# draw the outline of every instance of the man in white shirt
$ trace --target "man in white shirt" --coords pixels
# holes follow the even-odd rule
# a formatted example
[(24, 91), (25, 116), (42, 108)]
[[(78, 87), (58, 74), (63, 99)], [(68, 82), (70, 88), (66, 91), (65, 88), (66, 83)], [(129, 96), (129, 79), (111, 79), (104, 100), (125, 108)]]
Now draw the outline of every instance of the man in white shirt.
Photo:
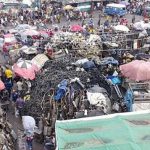
[(20, 17), (21, 22), (23, 23), (24, 18), (22, 14)]
[(17, 88), (20, 93), (23, 89), (23, 82), (21, 80), (17, 82)]

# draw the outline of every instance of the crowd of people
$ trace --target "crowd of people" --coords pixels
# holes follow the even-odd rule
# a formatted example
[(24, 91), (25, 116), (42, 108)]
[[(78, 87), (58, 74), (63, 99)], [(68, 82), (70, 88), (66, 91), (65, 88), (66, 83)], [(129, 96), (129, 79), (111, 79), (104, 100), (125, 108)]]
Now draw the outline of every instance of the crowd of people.
[[(9, 29), (15, 27), (20, 24), (28, 24), (32, 26), (36, 26), (38, 29), (42, 27), (46, 30), (53, 27), (51, 25), (57, 24), (53, 31), (49, 29), (49, 32), (53, 32), (54, 34), (60, 30), (64, 32), (70, 31), (71, 22), (74, 22), (74, 20), (77, 20), (79, 24), (83, 27), (83, 35), (86, 36), (90, 34), (90, 33), (94, 33), (101, 28), (105, 29), (110, 28), (112, 24), (116, 24), (125, 25), (131, 27), (129, 22), (127, 18), (123, 18), (118, 16), (111, 17), (106, 16), (102, 13), (105, 6), (101, 3), (95, 4), (89, 13), (85, 12), (69, 10), (64, 10), (63, 5), (59, 3), (55, 5), (45, 1), (41, 4), (41, 8), (37, 8), (37, 7), (33, 9), (29, 8), (25, 9), (21, 8), (15, 11), (13, 9), (9, 9), (8, 13), (1, 12), (0, 17), (0, 24), (3, 29), (0, 33), (0, 36), (3, 38), (5, 34), (10, 33)], [(2, 82), (4, 83), (5, 89), (2, 90), (0, 95), (1, 97), (1, 103), (6, 102), (4, 101), (9, 101), (11, 105), (10, 111), (17, 117), (21, 117), (23, 114), (23, 109), (25, 105), (26, 101), (25, 99), (27, 94), (31, 92), (31, 82), (22, 78), (18, 76), (12, 71), (11, 64), (12, 59), (7, 48), (3, 45), (1, 54), (5, 60), (5, 64), (0, 65), (0, 77)], [(137, 15), (141, 15), (148, 16), (144, 10), (145, 3), (137, 2), (132, 2), (127, 6), (128, 13), (133, 14), (132, 19), (132, 24), (134, 23)], [(48, 50), (45, 44), (45, 40), (42, 36), (37, 40), (30, 38), (26, 41), (21, 41), (17, 43), (22, 46), (26, 45), (27, 46), (37, 46), (38, 53), (44, 53)], [(32, 145), (33, 135), (30, 135), (30, 133), (26, 133), (26, 138), (29, 148), (32, 149)], [(49, 143), (54, 147), (54, 142), (52, 138)], [(63, 26), (60, 24), (66, 22)], [(95, 18), (96, 15), (99, 18)], [(73, 17), (76, 16), (76, 18)]]
[[(76, 16), (75, 20), (80, 20), (88, 18), (93, 16), (93, 12), (96, 10), (99, 12), (96, 12), (102, 14), (102, 13), (104, 10), (105, 6), (101, 3), (93, 4), (93, 6), (90, 11), (90, 13), (85, 12), (87, 11), (83, 11), (75, 10), (77, 11), (69, 10), (64, 10), (63, 7), (62, 3), (58, 3), (50, 4), (50, 2), (46, 1), (45, 1), (41, 4), (41, 8), (39, 9), (38, 7), (34, 8), (19, 8), (19, 10), (9, 9), (8, 12), (3, 12), (3, 10), (0, 14), (0, 23), (1, 25), (6, 27), (11, 25), (15, 26), (18, 24), (23, 23), (27, 23), (33, 25), (38, 25), (39, 23), (44, 24), (54, 24), (63, 22), (65, 19), (68, 23), (74, 20), (73, 18)], [(131, 2), (127, 7), (128, 13), (138, 15), (142, 15), (146, 16), (147, 15), (145, 10), (144, 9), (147, 4), (148, 3), (138, 2)], [(102, 17), (101, 15), (100, 18)]]

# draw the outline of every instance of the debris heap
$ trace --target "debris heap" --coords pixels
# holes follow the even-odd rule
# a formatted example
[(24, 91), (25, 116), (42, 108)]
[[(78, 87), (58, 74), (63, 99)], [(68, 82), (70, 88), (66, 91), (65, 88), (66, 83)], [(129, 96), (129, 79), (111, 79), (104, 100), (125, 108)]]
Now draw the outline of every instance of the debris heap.
[(33, 86), (31, 92), (31, 100), (26, 103), (26, 110), (31, 110), (27, 112), (29, 113), (27, 114), (36, 117), (40, 117), (41, 115), (41, 104), (42, 100), (48, 98), (49, 93), (51, 88), (52, 88), (55, 90), (56, 90), (58, 85), (62, 80), (67, 79), (74, 79), (75, 77), (79, 78), (82, 83), (82, 84), (86, 85), (87, 81), (90, 77), (90, 75), (86, 72), (82, 70), (78, 71), (76, 70), (77, 68), (70, 64), (81, 58), (73, 58), (69, 56), (65, 56), (65, 57), (50, 61), (46, 63), (44, 69), (36, 78), (32, 85)]
[(3, 150), (14, 150), (16, 149), (15, 146), (16, 135), (12, 128), (11, 124), (6, 120), (6, 115), (2, 110), (0, 107), (0, 149)]

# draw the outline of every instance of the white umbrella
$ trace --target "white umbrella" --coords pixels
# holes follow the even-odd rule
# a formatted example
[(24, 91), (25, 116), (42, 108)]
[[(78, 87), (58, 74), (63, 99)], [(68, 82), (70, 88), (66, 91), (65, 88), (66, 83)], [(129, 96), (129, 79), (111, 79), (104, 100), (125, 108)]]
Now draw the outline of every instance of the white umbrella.
[(148, 29), (150, 29), (150, 23), (146, 23), (143, 21), (139, 21), (141, 22), (137, 22), (133, 24), (133, 27), (137, 30), (141, 30), (142, 31)]
[(29, 131), (32, 133), (34, 132), (34, 128), (36, 127), (35, 120), (33, 117), (29, 116), (22, 116), (22, 122), (24, 130)]
[(21, 59), (17, 61), (17, 66), (21, 68), (26, 68), (27, 69), (32, 68), (32, 62), (29, 60), (23, 60)]
[(115, 29), (113, 30), (125, 32), (129, 32), (129, 28), (126, 26), (122, 25), (118, 25), (113, 27)]
[(15, 43), (17, 41), (14, 35), (12, 34), (8, 34), (4, 35), (4, 41), (7, 43)]
[(21, 34), (32, 36), (36, 36), (41, 34), (37, 31), (35, 30), (34, 30), (27, 30)]
[(19, 31), (23, 30), (27, 30), (29, 29), (36, 30), (37, 28), (38, 27), (27, 25), (29, 24), (20, 24), (14, 29)]
[(29, 60), (27, 60), (19, 59), (13, 66), (13, 71), (21, 77), (23, 77), (23, 78), (32, 80), (36, 78), (35, 77), (36, 72), (40, 69)]

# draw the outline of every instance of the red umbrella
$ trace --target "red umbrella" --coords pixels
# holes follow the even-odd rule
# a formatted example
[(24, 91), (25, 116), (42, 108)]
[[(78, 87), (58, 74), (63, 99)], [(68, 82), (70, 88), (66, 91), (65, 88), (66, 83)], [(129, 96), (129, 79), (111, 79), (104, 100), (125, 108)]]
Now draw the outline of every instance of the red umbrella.
[(27, 60), (18, 60), (18, 62), (17, 63), (13, 65), (13, 69), (14, 71), (17, 75), (26, 79), (30, 79), (31, 80), (35, 79), (35, 75), (38, 70), (39, 70), (37, 66), (33, 64), (32, 63), (31, 61)]
[(0, 80), (0, 91), (4, 89), (5, 89), (5, 87), (4, 83)]
[(79, 25), (72, 25), (70, 29), (72, 32), (79, 32), (83, 31), (83, 28)]
[(141, 60), (135, 60), (127, 64), (125, 64), (120, 66), (121, 73), (126, 77), (132, 80), (139, 81), (143, 81), (150, 80), (150, 62), (148, 62)]

